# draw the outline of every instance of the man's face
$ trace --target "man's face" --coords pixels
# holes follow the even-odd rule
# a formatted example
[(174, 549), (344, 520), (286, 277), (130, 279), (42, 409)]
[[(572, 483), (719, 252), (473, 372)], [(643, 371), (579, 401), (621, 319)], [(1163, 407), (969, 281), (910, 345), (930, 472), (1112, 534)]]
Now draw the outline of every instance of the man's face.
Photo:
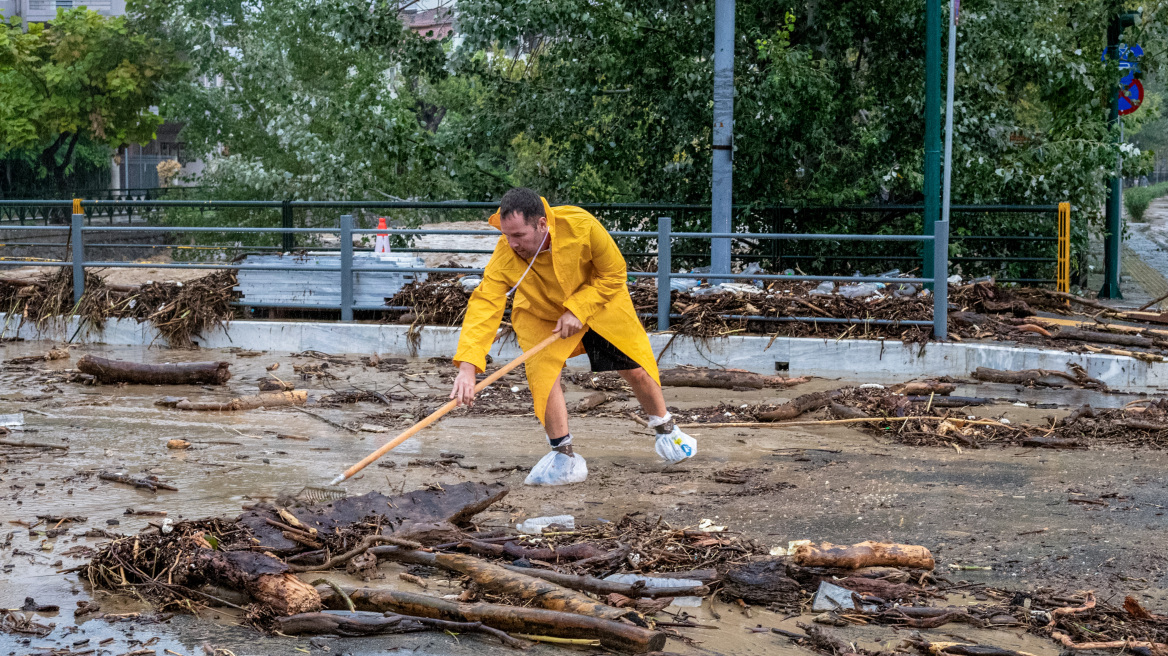
[(535, 226), (529, 225), (519, 212), (513, 212), (500, 220), (500, 227), (506, 237), (511, 248), (521, 257), (526, 260), (530, 260), (538, 254), (547, 233), (547, 217), (540, 217)]

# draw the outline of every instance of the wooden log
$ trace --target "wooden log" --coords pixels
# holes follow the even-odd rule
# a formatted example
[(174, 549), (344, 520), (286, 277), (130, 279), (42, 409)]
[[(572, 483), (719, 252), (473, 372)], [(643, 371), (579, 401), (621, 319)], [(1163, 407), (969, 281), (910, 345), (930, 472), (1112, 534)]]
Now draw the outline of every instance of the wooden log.
[(456, 622), (395, 614), (386, 614), (368, 611), (324, 611), (276, 618), (276, 625), (280, 633), (290, 635), (313, 634), (367, 635), (391, 633), (404, 633), (431, 630), (435, 629), (452, 633), (461, 632), (479, 632), (499, 638), (505, 645), (516, 648), (525, 648), (532, 644), (508, 635), (504, 632), (485, 626), (478, 622)]
[(848, 576), (844, 578), (832, 581), (832, 583), (860, 594), (879, 597), (888, 601), (911, 598), (921, 595), (924, 591), (920, 588), (906, 583), (894, 583), (878, 579)]
[(1106, 385), (1102, 381), (1083, 375), (1052, 370), (1036, 369), (1012, 371), (998, 370), (979, 366), (972, 374), (973, 378), (985, 382), (989, 382), (1026, 385), (1031, 384), (1044, 384), (1041, 379), (1047, 377), (1058, 377), (1082, 386), (1097, 386), (1105, 389)]
[(839, 396), (842, 390), (835, 390), (808, 394), (800, 396), (770, 411), (760, 413), (757, 418), (762, 421), (777, 421), (793, 419), (807, 412), (817, 410), (829, 406), (834, 399)]
[(154, 493), (159, 489), (178, 491), (179, 488), (159, 480), (157, 476), (149, 476), (142, 478), (133, 477), (125, 474), (104, 472), (100, 472), (99, 479), (130, 485), (136, 487), (148, 489)]
[(121, 382), (137, 384), (162, 385), (200, 385), (204, 384), (219, 385), (225, 384), (231, 378), (230, 363), (221, 361), (157, 364), (152, 364), (106, 359), (87, 354), (77, 361), (77, 367), (81, 372), (92, 375), (102, 383), (116, 383)]
[(246, 592), (257, 602), (267, 605), (278, 615), (291, 615), (320, 610), (322, 606), (320, 596), (315, 588), (290, 573), (287, 565), (275, 558), (264, 553), (249, 551), (217, 551), (209, 549), (198, 549), (190, 560), (190, 566), (208, 580), (233, 589)]
[(255, 409), (263, 407), (267, 408), (304, 405), (307, 400), (307, 392), (303, 389), (283, 392), (265, 393), (251, 396), (239, 397), (224, 403), (210, 402), (192, 402), (185, 399), (174, 404), (175, 409), (191, 411), (235, 411)]
[(1150, 338), (1133, 334), (1118, 334), (1103, 332), (1083, 330), (1072, 328), (1062, 328), (1053, 336), (1057, 339), (1070, 340), (1146, 348), (1154, 348), (1154, 341)]
[[(435, 489), (416, 490), (393, 496), (373, 492), (316, 505), (285, 509), (303, 525), (315, 529), (326, 538), (348, 531), (351, 526), (365, 524), (371, 516), (380, 517), (381, 534), (413, 539), (426, 544), (448, 542), (453, 526), (462, 526), (475, 515), (506, 496), (508, 489), (505, 485), (466, 482)], [(269, 525), (266, 520), (282, 520), (276, 508), (264, 504), (245, 511), (239, 520), (261, 544), (277, 554), (301, 550), (296, 543), (283, 537), (279, 528)]]
[(660, 371), (661, 385), (665, 387), (692, 387), (728, 389), (739, 388), (760, 389), (766, 387), (786, 387), (806, 382), (807, 378), (791, 378), (776, 376), (768, 376), (746, 371), (697, 368), (674, 368)]
[[(644, 653), (663, 649), (667, 634), (621, 622), (543, 609), (484, 603), (457, 603), (424, 594), (387, 589), (362, 589), (344, 590), (358, 609), (393, 613), (461, 622), (480, 622), (484, 625), (507, 632), (567, 638), (582, 638), (599, 639), (604, 647), (635, 653)], [(340, 596), (328, 586), (317, 588), (325, 607), (339, 610), (344, 603)]]
[(572, 613), (616, 621), (626, 619), (642, 626), (647, 625), (644, 619), (634, 610), (619, 609), (597, 602), (591, 598), (547, 580), (530, 576), (519, 568), (507, 568), (469, 555), (456, 553), (435, 553), (389, 547), (380, 547), (370, 551), (376, 556), (399, 562), (437, 567), (469, 576), (475, 583), (487, 590), (528, 600), (545, 609)]
[(740, 599), (753, 604), (759, 604), (799, 602), (803, 597), (803, 589), (798, 582), (788, 576), (785, 561), (776, 558), (754, 561), (734, 566), (725, 573), (721, 595), (728, 600)]
[(957, 385), (952, 383), (943, 383), (935, 381), (916, 381), (895, 385), (890, 388), (891, 392), (908, 396), (915, 395), (926, 395), (933, 394), (939, 396), (948, 395), (956, 390)]
[(851, 546), (837, 545), (826, 542), (816, 545), (803, 545), (798, 547), (792, 557), (795, 563), (804, 566), (835, 567), (850, 569), (872, 566), (908, 567), (930, 570), (934, 568), (935, 562), (929, 550), (922, 546), (866, 541)]
[(615, 398), (603, 391), (597, 391), (590, 394), (576, 404), (575, 411), (578, 413), (582, 413), (600, 406)]

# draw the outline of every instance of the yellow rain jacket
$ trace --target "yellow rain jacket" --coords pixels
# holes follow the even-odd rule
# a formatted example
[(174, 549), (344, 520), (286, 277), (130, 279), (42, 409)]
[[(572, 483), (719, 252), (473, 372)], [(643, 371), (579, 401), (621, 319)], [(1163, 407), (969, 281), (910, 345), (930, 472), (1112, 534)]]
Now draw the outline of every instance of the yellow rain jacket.
[[(525, 352), (550, 335), (565, 310), (570, 310), (588, 330), (595, 331), (637, 363), (659, 382), (659, 374), (648, 336), (637, 317), (626, 283), (626, 264), (614, 240), (596, 218), (583, 209), (570, 206), (551, 207), (543, 199), (551, 245), (549, 251), (536, 256), (536, 262), (515, 292), (511, 321), (520, 346)], [(506, 294), (520, 279), (529, 264), (512, 250), (505, 236), (500, 237), (478, 288), (472, 293), (463, 322), (455, 362), (471, 362), (481, 374), (485, 367), (485, 357), (495, 339), (506, 304)], [(584, 353), (581, 333), (557, 341), (525, 362), (526, 374), (533, 395), (535, 415), (543, 422), (548, 397), (568, 358)], [(498, 211), (488, 219), (492, 227), (501, 228)]]

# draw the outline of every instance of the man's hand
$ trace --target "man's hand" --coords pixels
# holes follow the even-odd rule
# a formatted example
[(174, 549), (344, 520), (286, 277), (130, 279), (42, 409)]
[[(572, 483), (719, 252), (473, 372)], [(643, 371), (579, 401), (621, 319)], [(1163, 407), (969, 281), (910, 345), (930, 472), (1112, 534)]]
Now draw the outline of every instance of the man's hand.
[(449, 398), (456, 400), (458, 405), (464, 405), (469, 406), (473, 405), (475, 393), (476, 377), (476, 368), (472, 363), (462, 362), (459, 365), (459, 372), (454, 382), (453, 388)]
[(569, 310), (564, 313), (558, 321), (553, 331), (559, 334), (560, 338), (567, 338), (572, 336), (579, 332), (583, 329), (583, 323)]

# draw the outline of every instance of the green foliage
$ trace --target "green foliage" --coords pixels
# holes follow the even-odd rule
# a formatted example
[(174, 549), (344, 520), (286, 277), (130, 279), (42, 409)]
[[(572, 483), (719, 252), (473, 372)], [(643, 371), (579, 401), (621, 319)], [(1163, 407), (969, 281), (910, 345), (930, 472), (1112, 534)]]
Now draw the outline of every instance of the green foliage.
[(443, 171), (444, 156), (432, 146), (429, 122), (436, 125), (443, 111), (424, 100), (429, 88), (446, 78), (444, 44), (424, 39), (403, 28), (394, 3), (386, 1), (324, 0), (311, 3), (283, 0), (254, 3), (237, 0), (131, 0), (129, 7), (139, 25), (156, 31), (189, 55), (189, 78), (171, 86), (162, 107), (164, 114), (186, 123), (183, 138), (192, 153), (207, 162), (202, 183), (218, 190), (222, 198), (383, 199), (422, 194), (445, 199), (458, 192), (451, 175)]
[(1168, 196), (1168, 182), (1144, 187), (1134, 187), (1124, 191), (1124, 203), (1132, 220), (1143, 223), (1145, 212), (1152, 201), (1163, 196)]
[[(149, 108), (159, 102), (161, 85), (174, 69), (169, 51), (158, 41), (131, 28), (124, 17), (110, 18), (84, 8), (61, 11), (51, 24), (31, 23), (25, 33), (18, 18), (0, 24), (0, 154), (35, 150), (42, 175), (49, 175), (62, 188), (80, 143), (97, 143), (112, 148), (130, 143), (148, 143), (162, 119)], [(87, 145), (81, 153), (87, 158), (95, 153)]]

